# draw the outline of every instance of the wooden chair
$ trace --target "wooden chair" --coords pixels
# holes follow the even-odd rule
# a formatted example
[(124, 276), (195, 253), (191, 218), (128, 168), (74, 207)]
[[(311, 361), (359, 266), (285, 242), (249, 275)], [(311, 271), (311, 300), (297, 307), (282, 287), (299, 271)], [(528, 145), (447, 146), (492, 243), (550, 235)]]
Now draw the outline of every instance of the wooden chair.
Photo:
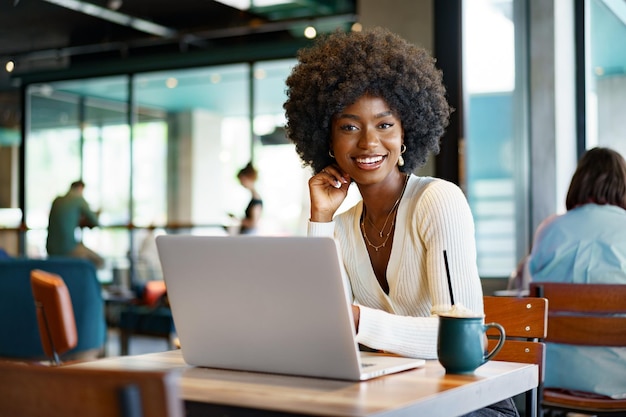
[[(530, 283), (530, 294), (547, 298), (549, 303), (548, 322), (548, 332), (545, 342), (587, 346), (601, 346), (626, 347), (626, 285), (602, 284), (542, 283)], [(619, 400), (583, 392), (575, 393), (546, 386), (543, 391), (542, 407), (547, 410), (591, 414), (598, 416), (626, 416), (626, 399)]]
[(43, 350), (53, 365), (61, 365), (60, 356), (77, 346), (78, 338), (76, 324), (72, 302), (68, 289), (62, 278), (59, 275), (36, 269), (31, 271), (30, 277), (40, 336)]
[[(506, 339), (501, 351), (492, 359), (504, 361), (527, 363), (539, 365), (539, 387), (525, 393), (526, 416), (536, 417), (541, 415), (539, 401), (543, 379), (543, 369), (545, 362), (545, 347), (541, 340), (546, 336), (548, 308), (548, 302), (545, 298), (525, 297), (512, 297), (484, 296), (485, 323), (496, 322), (504, 327), (506, 334)], [(489, 349), (493, 348), (497, 341), (497, 332), (491, 329), (487, 334), (489, 338)]]
[(172, 373), (134, 370), (130, 371), (76, 368), (71, 366), (52, 367), (0, 361), (0, 415), (16, 417), (64, 417), (71, 416), (94, 417), (180, 417), (184, 415), (183, 404), (178, 391), (177, 374)]

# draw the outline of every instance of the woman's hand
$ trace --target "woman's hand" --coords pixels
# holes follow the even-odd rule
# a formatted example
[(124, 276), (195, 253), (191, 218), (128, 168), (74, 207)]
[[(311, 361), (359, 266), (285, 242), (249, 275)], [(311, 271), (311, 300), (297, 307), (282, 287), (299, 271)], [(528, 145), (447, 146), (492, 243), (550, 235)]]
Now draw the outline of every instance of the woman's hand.
[(336, 166), (330, 165), (309, 179), (309, 184), (311, 203), (311, 216), (310, 220), (314, 222), (328, 222), (332, 221), (334, 214), (346, 197), (350, 183), (350, 179), (347, 175), (343, 175)]

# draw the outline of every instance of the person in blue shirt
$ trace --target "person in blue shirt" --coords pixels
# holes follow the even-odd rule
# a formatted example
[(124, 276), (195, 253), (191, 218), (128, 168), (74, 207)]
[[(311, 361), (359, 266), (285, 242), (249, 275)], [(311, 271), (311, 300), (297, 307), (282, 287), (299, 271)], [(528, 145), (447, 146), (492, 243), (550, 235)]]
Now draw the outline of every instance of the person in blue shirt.
[[(532, 282), (562, 282), (586, 284), (626, 284), (626, 161), (619, 153), (611, 149), (598, 147), (587, 151), (580, 160), (571, 181), (566, 199), (566, 213), (549, 217), (537, 229), (530, 255), (527, 262), (527, 269)], [(616, 398), (626, 398), (626, 348), (569, 346), (552, 343), (547, 345), (545, 379), (544, 386), (591, 392)]]

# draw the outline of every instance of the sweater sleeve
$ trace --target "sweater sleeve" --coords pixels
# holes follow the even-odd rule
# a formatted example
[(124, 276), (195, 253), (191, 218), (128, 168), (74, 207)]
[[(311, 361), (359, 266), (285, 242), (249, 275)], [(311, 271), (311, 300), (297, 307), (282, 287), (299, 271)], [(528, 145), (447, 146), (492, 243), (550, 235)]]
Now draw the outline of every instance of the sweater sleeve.
[(401, 316), (372, 308), (360, 306), (360, 316), (359, 331), (356, 338), (357, 342), (366, 346), (403, 356), (427, 359), (437, 359), (437, 352), (438, 319), (436, 316), (424, 317)]
[(327, 222), (316, 222), (308, 221), (308, 230), (307, 232), (308, 236), (312, 236), (333, 237), (335, 229), (335, 221)]

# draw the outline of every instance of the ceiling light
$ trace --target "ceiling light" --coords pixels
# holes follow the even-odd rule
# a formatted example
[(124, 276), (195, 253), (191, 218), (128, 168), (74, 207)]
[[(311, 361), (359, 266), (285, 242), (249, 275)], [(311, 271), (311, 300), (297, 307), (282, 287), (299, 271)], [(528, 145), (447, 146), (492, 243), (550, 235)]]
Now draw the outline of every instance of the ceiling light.
[(122, 6), (123, 2), (122, 0), (109, 0), (107, 3), (107, 7), (112, 10), (117, 10)]
[(286, 4), (297, 3), (292, 0), (217, 0), (218, 2), (240, 10), (247, 10), (253, 7), (257, 8), (260, 7), (266, 7), (278, 5), (282, 4)]
[(265, 70), (263, 69), (256, 69), (254, 72), (254, 78), (258, 80), (261, 80), (266, 78), (267, 74)]
[(304, 36), (309, 39), (312, 39), (316, 37), (317, 33), (316, 29), (312, 26), (307, 26), (304, 31)]
[(15, 65), (14, 62), (10, 60), (10, 61), (7, 62), (5, 66), (6, 71), (10, 73), (14, 70)]

